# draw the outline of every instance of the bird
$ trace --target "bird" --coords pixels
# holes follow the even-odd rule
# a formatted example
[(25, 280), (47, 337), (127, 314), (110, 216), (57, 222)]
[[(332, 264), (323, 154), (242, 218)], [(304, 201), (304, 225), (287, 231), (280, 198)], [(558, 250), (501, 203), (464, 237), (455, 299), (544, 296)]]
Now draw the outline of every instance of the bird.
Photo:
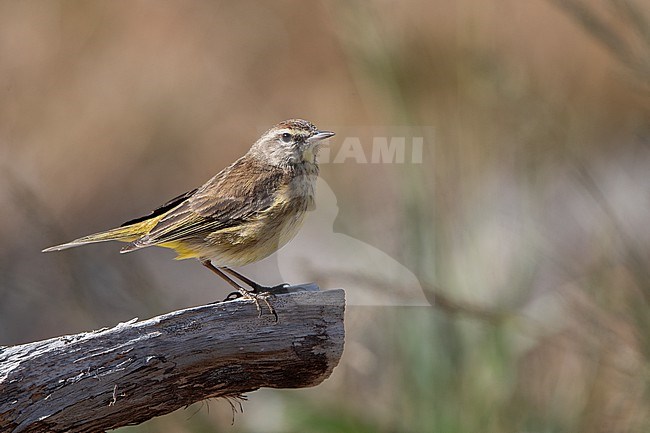
[[(320, 130), (311, 122), (301, 119), (290, 119), (278, 123), (261, 135), (245, 154), (199, 187), (173, 198), (144, 216), (132, 219), (115, 228), (81, 237), (72, 241), (44, 249), (43, 252), (59, 251), (97, 242), (116, 241), (128, 243), (119, 252), (126, 253), (153, 246), (173, 249), (177, 254), (176, 259), (197, 259), (201, 264), (220, 277), (236, 290), (225, 298), (242, 297), (254, 301), (261, 316), (259, 300), (263, 300), (277, 319), (277, 315), (267, 299), (287, 284), (272, 287), (264, 286), (232, 269), (259, 261), (273, 253), (290, 241), (299, 231), (307, 211), (314, 208), (315, 183), (319, 173), (317, 158), (319, 149), (323, 141), (335, 135), (332, 131)], [(246, 290), (240, 282), (251, 288)]]

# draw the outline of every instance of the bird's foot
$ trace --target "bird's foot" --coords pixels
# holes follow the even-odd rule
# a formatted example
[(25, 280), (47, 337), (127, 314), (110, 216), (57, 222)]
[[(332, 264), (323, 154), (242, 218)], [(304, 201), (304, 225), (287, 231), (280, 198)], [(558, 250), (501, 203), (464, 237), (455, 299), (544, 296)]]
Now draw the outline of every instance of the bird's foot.
[(269, 291), (260, 291), (254, 290), (250, 291), (243, 288), (237, 291), (231, 292), (223, 301), (228, 301), (241, 298), (254, 301), (260, 318), (262, 315), (262, 310), (260, 301), (264, 303), (274, 317), (276, 322), (278, 321), (278, 316), (274, 308), (268, 300), (276, 295), (272, 290), (277, 288), (278, 286), (275, 287), (271, 287)]
[[(288, 288), (292, 286), (288, 283), (284, 283), (274, 286), (267, 286), (261, 285), (257, 283), (251, 282), (253, 284), (249, 284), (252, 290), (246, 291), (247, 293), (260, 294), (265, 293), (274, 295), (283, 294), (289, 293)], [(243, 296), (241, 291), (237, 290), (228, 294), (224, 301), (234, 300)]]

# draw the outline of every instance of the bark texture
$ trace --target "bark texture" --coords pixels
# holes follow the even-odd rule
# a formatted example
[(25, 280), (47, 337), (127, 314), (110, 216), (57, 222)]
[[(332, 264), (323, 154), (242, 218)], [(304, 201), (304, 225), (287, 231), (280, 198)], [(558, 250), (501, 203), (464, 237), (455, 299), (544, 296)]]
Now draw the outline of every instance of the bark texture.
[(279, 388), (299, 388), (317, 385), (330, 375), (341, 357), (344, 341), (343, 315), (345, 302), (343, 290), (314, 291), (315, 286), (302, 286), (309, 291), (291, 291), (270, 300), (279, 317), (277, 322), (263, 302), (261, 318), (253, 301), (237, 300), (176, 311), (144, 321), (133, 320), (108, 329), (72, 335), (11, 347), (0, 347), (0, 432), (95, 432), (138, 423), (206, 398), (236, 396), (264, 387)]

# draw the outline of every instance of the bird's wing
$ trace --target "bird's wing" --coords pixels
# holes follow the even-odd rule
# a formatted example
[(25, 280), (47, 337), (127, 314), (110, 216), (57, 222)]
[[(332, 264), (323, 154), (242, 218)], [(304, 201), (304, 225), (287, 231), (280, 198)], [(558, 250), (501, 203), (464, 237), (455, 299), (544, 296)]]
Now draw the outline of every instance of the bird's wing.
[(275, 202), (284, 175), (280, 169), (248, 159), (239, 160), (221, 172), (185, 199), (178, 203), (144, 236), (123, 249), (123, 252), (191, 237), (205, 235), (214, 231), (238, 225), (272, 206)]
[(123, 227), (142, 222), (143, 221), (151, 219), (161, 215), (173, 208), (177, 206), (197, 192), (198, 188), (192, 190), (184, 193), (170, 200), (152, 211), (147, 215), (130, 220), (120, 225), (120, 227)]

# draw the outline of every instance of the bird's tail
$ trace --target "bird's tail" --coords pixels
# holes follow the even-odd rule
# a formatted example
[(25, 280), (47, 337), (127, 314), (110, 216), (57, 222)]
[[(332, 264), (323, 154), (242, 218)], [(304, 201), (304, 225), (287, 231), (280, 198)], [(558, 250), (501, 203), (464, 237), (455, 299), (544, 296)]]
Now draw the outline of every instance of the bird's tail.
[(147, 221), (137, 223), (85, 236), (63, 244), (50, 247), (41, 251), (44, 252), (49, 252), (62, 250), (87, 244), (100, 242), (111, 241), (131, 242), (143, 236), (151, 228)]

